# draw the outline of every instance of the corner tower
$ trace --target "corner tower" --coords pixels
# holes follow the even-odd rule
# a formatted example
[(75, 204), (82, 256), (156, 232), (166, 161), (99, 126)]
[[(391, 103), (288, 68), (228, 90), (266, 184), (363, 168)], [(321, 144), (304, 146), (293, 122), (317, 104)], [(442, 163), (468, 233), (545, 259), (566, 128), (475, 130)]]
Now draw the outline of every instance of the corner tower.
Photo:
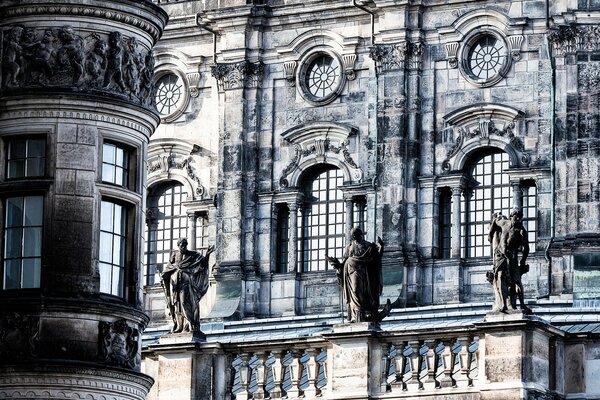
[(153, 380), (140, 373), (140, 336), (149, 319), (142, 311), (141, 284), (146, 162), (148, 141), (159, 122), (153, 103), (153, 59), (151, 50), (167, 22), (167, 14), (149, 1), (115, 0), (92, 2), (81, 0), (44, 1), (40, 0), (5, 0), (0, 7), (0, 224), (2, 234), (0, 274), (0, 398), (87, 398), (145, 399)]

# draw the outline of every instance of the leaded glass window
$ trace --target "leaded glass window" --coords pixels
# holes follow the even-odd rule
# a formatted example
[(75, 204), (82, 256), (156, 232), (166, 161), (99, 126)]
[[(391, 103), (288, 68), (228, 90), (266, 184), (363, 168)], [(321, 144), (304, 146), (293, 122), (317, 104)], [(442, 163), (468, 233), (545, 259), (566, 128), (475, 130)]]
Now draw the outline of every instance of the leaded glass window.
[(309, 62), (305, 75), (305, 84), (307, 89), (310, 94), (318, 99), (324, 98), (330, 95), (335, 91), (340, 79), (340, 66), (338, 61), (333, 57), (327, 54), (320, 54)]
[(156, 92), (155, 99), (157, 111), (163, 116), (167, 116), (176, 112), (183, 102), (184, 90), (184, 85), (180, 77), (173, 73), (169, 73), (162, 76), (158, 81), (156, 85)]
[(126, 252), (127, 211), (125, 206), (109, 201), (102, 200), (101, 205), (100, 224), (99, 260), (100, 282), (100, 292), (111, 294), (116, 296), (123, 297), (125, 284)]
[(338, 169), (328, 169), (319, 173), (311, 179), (305, 181), (306, 196), (309, 200), (304, 207), (298, 218), (300, 263), (303, 271), (315, 271), (328, 269), (327, 256), (341, 258), (343, 254), (345, 236), (344, 232), (345, 214), (345, 206), (340, 188), (343, 183), (343, 173)]
[(487, 80), (499, 74), (506, 60), (506, 49), (503, 41), (491, 35), (484, 35), (477, 40), (472, 46), (468, 55), (468, 64), (472, 75), (478, 79)]
[(170, 183), (158, 187), (153, 190), (148, 197), (148, 206), (151, 211), (152, 215), (149, 219), (146, 234), (146, 284), (151, 285), (160, 282), (160, 273), (168, 263), (171, 252), (177, 248), (177, 240), (183, 237), (187, 237), (187, 216), (181, 202), (186, 200), (187, 194), (182, 184), (176, 183)]
[(27, 139), (21, 139), (11, 140), (8, 142), (7, 157), (7, 178), (39, 177), (45, 175), (45, 140), (41, 138), (31, 138)]
[(3, 289), (40, 288), (43, 215), (43, 196), (19, 196), (7, 198), (5, 202), (5, 212), (3, 234), (4, 241), (3, 262)]

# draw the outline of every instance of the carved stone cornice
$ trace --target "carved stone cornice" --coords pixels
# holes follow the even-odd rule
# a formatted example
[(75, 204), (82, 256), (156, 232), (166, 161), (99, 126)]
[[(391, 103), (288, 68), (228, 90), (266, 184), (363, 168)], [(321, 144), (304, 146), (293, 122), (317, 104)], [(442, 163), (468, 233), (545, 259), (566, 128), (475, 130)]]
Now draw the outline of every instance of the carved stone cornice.
[(244, 88), (255, 88), (260, 87), (264, 70), (264, 65), (262, 61), (252, 62), (246, 60), (234, 63), (218, 63), (210, 68), (212, 76), (216, 78), (219, 91)]
[(376, 44), (370, 48), (370, 57), (375, 61), (376, 69), (376, 73), (379, 74), (386, 71), (403, 69), (410, 47), (410, 43), (405, 41), (397, 44)]
[[(101, 19), (133, 26), (144, 31), (151, 36), (155, 43), (160, 37), (162, 29), (166, 24), (168, 17), (164, 10), (148, 1), (140, 2), (133, 8), (131, 13), (127, 12), (123, 7), (115, 8), (109, 8), (111, 1), (104, 1), (101, 6), (91, 5), (88, 1), (84, 4), (60, 4), (57, 2), (54, 4), (37, 4), (27, 5), (20, 2), (15, 6), (0, 9), (0, 20), (7, 20), (10, 18), (17, 18), (26, 17), (32, 15), (57, 16), (79, 17)], [(143, 11), (140, 3), (149, 9)]]

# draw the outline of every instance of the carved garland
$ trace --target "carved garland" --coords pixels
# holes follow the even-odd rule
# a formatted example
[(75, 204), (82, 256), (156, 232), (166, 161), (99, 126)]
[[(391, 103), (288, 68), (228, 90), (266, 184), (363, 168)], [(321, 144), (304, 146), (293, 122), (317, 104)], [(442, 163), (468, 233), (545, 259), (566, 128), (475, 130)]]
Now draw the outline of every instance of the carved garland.
[(107, 35), (101, 35), (95, 32), (85, 37), (80, 36), (71, 26), (67, 25), (57, 28), (39, 28), (16, 25), (4, 31), (1, 57), (3, 65), (0, 86), (5, 91), (41, 88), (58, 88), (90, 93), (109, 92), (128, 101), (149, 107), (154, 105), (154, 59), (151, 52), (138, 44), (136, 37), (124, 37), (119, 31), (114, 31)]
[(528, 165), (530, 162), (530, 155), (526, 153), (521, 139), (516, 136), (513, 131), (515, 127), (515, 123), (513, 122), (507, 123), (501, 130), (496, 127), (493, 121), (489, 120), (490, 121), (481, 121), (478, 127), (471, 131), (469, 131), (462, 127), (458, 128), (459, 134), (451, 148), (450, 148), (446, 157), (442, 164), (442, 168), (445, 172), (449, 172), (451, 168), (450, 159), (456, 155), (463, 146), (464, 143), (471, 139), (478, 137), (483, 138), (487, 138), (493, 135), (503, 137), (508, 139), (511, 146), (521, 154), (520, 162), (524, 165)]
[(152, 161), (148, 163), (148, 172), (149, 174), (157, 171), (168, 172), (171, 168), (185, 170), (188, 177), (198, 185), (195, 191), (198, 196), (202, 197), (207, 193), (206, 189), (202, 184), (200, 179), (196, 174), (192, 165), (194, 162), (194, 158), (190, 156), (178, 162), (174, 154), (170, 154), (168, 155), (162, 155), (158, 156)]
[(264, 65), (262, 61), (256, 62), (250, 62), (246, 60), (236, 63), (219, 63), (211, 67), (211, 75), (216, 78), (219, 91), (243, 88), (243, 87), (252, 88), (260, 87), (264, 70)]
[(289, 181), (285, 178), (299, 167), (300, 161), (303, 157), (307, 157), (313, 155), (318, 156), (322, 156), (329, 152), (335, 154), (342, 154), (346, 163), (354, 169), (358, 169), (358, 166), (351, 156), (349, 149), (348, 151), (349, 140), (344, 141), (338, 146), (333, 145), (329, 139), (315, 139), (313, 144), (309, 145), (305, 150), (299, 145), (295, 145), (295, 152), (294, 157), (290, 163), (283, 169), (282, 174), (279, 180), (281, 187), (285, 188), (289, 187)]

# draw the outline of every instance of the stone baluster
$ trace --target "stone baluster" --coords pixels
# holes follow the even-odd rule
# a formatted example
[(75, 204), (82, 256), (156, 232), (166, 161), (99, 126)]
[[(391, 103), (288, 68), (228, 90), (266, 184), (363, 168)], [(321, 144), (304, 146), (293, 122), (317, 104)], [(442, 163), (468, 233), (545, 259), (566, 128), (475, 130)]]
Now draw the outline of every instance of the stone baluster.
[(452, 387), (458, 387), (458, 381), (461, 377), (462, 367), (461, 352), (463, 347), (461, 342), (458, 338), (456, 341), (452, 343), (450, 348), (451, 352), (451, 375)]
[(320, 352), (320, 350), (312, 349), (307, 349), (305, 354), (308, 356), (308, 360), (305, 365), (308, 373), (308, 387), (304, 390), (304, 394), (306, 398), (311, 398), (317, 396), (317, 383), (318, 379), (317, 372), (317, 365), (316, 358)]
[(402, 382), (402, 378), (404, 359), (402, 355), (402, 351), (404, 347), (403, 343), (402, 344), (394, 345), (395, 352), (395, 356), (392, 361), (396, 363), (394, 367), (395, 371), (395, 378), (392, 382), (391, 378), (389, 378), (390, 383), (397, 383)]
[(391, 344), (382, 344), (382, 348), (381, 367), (382, 374), (380, 386), (380, 391), (384, 393), (391, 391), (391, 385), (396, 379), (396, 364), (395, 366), (396, 348)]
[(300, 390), (299, 386), (300, 382), (300, 370), (301, 366), (299, 361), (300, 355), (301, 357), (302, 352), (297, 350), (291, 352), (292, 357), (292, 361), (289, 367), (292, 387), (288, 391), (287, 389), (288, 398), (296, 398), (300, 396)]
[(253, 393), (253, 399), (265, 399), (265, 368), (266, 370), (265, 364), (267, 357), (267, 352), (260, 352), (255, 355), (256, 361), (256, 365), (253, 374), (255, 375), (256, 385), (256, 389)]
[(419, 347), (418, 354), (419, 365), (418, 370), (418, 376), (417, 376), (419, 384), (419, 389), (423, 391), (425, 382), (429, 379), (429, 365), (428, 354), (430, 349), (427, 344), (424, 343)]
[(265, 398), (272, 398), (281, 397), (281, 392), (276, 393), (276, 388), (278, 388), (278, 383), (282, 383), (280, 381), (276, 381), (275, 374), (275, 364), (279, 363), (279, 369), (281, 372), (281, 363), (278, 359), (273, 353), (269, 353), (266, 357), (265, 362)]
[(279, 352), (275, 353), (272, 353), (272, 364), (270, 357), (267, 361), (267, 366), (270, 366), (271, 372), (272, 370), (273, 382), (272, 387), (270, 386), (266, 389), (269, 393), (272, 398), (280, 398), (283, 396), (282, 389), (284, 367), (282, 363), (282, 360), (286, 352)]
[(467, 348), (468, 356), (468, 365), (467, 369), (468, 385), (473, 387), (473, 380), (478, 377), (478, 355), (479, 343), (478, 338), (474, 338), (469, 344)]
[[(311, 349), (307, 349), (307, 350), (299, 354), (300, 376), (298, 385), (300, 390), (301, 395), (306, 398), (310, 398), (316, 396), (316, 391), (314, 385), (314, 367), (315, 367)], [(312, 371), (310, 370), (312, 365)]]
[(401, 353), (402, 355), (402, 371), (401, 375), (402, 389), (404, 391), (408, 390), (408, 383), (412, 381), (413, 377), (414, 371), (412, 360), (415, 352), (412, 346), (407, 343), (403, 348)]
[(327, 358), (327, 353), (326, 348), (316, 352), (316, 358), (317, 368), (315, 384), (317, 393), (317, 396), (324, 397), (324, 394), (327, 383), (327, 366), (326, 362)]
[(442, 388), (442, 383), (444, 379), (446, 368), (445, 360), (444, 358), (444, 354), (446, 347), (442, 341), (438, 341), (434, 348), (434, 376), (435, 388)]

